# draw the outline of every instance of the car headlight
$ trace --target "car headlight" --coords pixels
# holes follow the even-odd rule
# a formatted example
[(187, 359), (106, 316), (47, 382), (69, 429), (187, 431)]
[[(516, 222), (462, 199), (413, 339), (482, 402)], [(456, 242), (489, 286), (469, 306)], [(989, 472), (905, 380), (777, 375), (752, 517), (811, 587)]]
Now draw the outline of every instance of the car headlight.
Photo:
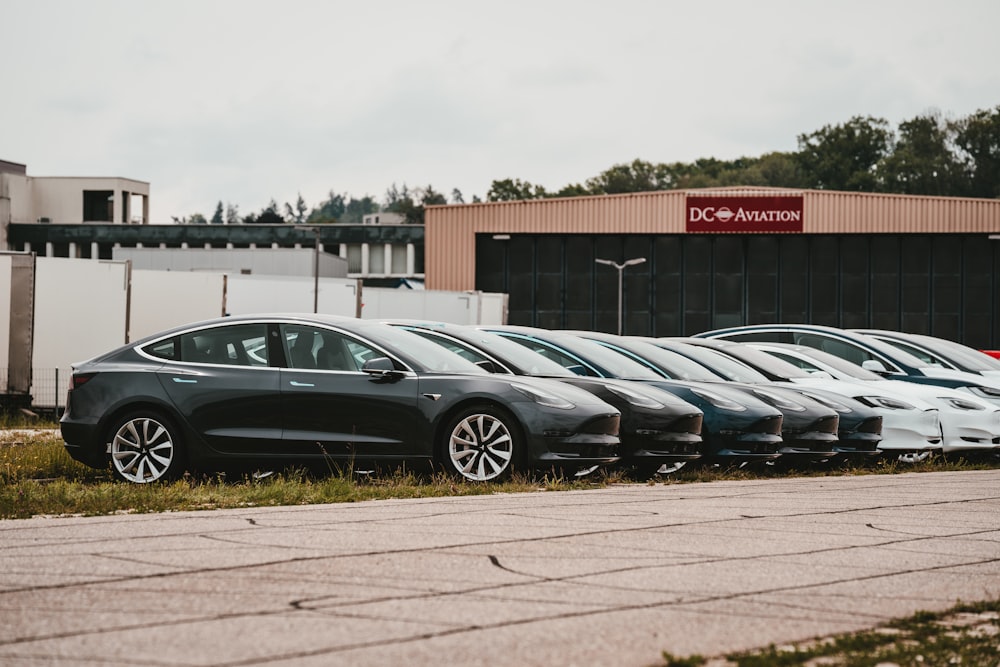
[(760, 389), (754, 389), (753, 394), (782, 411), (789, 411), (800, 412), (805, 410), (805, 406), (796, 402), (774, 393)]
[(859, 396), (855, 399), (871, 407), (888, 409), (893, 410), (915, 410), (916, 407), (904, 401), (897, 399), (884, 396), (873, 395), (869, 396)]
[(691, 389), (692, 393), (707, 401), (715, 407), (720, 409), (738, 412), (746, 411), (747, 407), (737, 402), (731, 400), (721, 395), (702, 389)]
[(543, 406), (561, 409), (572, 409), (576, 407), (573, 403), (555, 394), (530, 386), (517, 383), (510, 383), (511, 387), (533, 401)]
[(961, 410), (985, 410), (986, 407), (977, 403), (956, 397), (939, 397), (939, 399), (954, 408)]
[(608, 390), (626, 401), (633, 406), (657, 410), (665, 409), (666, 405), (645, 394), (621, 386), (605, 385)]
[(1000, 390), (992, 387), (977, 385), (963, 387), (971, 393), (988, 400), (995, 400), (1000, 399)]
[(828, 397), (808, 392), (803, 392), (804, 395), (842, 414), (846, 414), (852, 412), (852, 407)]

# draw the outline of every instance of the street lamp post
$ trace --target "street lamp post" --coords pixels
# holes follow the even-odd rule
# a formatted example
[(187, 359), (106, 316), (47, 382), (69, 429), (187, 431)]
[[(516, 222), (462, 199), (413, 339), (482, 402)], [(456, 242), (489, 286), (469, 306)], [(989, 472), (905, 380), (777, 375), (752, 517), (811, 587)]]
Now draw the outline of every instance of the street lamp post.
[(628, 267), (647, 262), (645, 257), (631, 258), (620, 264), (611, 260), (601, 259), (595, 259), (596, 263), (610, 266), (616, 269), (618, 273), (618, 335), (622, 335), (623, 327), (623, 277), (624, 269)]
[(314, 313), (318, 313), (319, 272), (320, 254), (320, 248), (321, 230), (318, 226), (314, 226), (312, 231), (314, 232), (313, 276), (314, 282), (313, 288), (314, 294)]

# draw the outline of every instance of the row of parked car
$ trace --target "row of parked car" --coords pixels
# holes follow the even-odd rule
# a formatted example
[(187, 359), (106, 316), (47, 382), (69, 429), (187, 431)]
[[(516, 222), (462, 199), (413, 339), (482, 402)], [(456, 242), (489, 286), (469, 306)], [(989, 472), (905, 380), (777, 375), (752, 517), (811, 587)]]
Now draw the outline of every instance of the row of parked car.
[(468, 326), (408, 320), (378, 322), (319, 315), (264, 315), (221, 318), (164, 331), (75, 366), (61, 428), (67, 451), (79, 462), (110, 469), (123, 481), (144, 483), (173, 478), (188, 470), (269, 470), (289, 465), (375, 471), (399, 466), (442, 467), (471, 482), (502, 480), (518, 469), (556, 468), (565, 474), (587, 474), (602, 466), (619, 465), (638, 477), (669, 473), (695, 461), (724, 465), (785, 460), (809, 462), (887, 456), (913, 462), (938, 453), (1000, 453), (1000, 361), (947, 340), (886, 331), (852, 331), (809, 325), (758, 325), (716, 330), (688, 338), (625, 337), (586, 331), (558, 331), (512, 326)]

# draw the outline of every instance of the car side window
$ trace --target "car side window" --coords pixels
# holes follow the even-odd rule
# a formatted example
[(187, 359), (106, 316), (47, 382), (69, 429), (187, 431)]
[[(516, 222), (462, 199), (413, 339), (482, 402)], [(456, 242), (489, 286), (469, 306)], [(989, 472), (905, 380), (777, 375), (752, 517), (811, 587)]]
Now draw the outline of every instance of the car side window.
[(875, 359), (874, 355), (862, 348), (848, 342), (817, 335), (803, 335), (797, 337), (795, 343), (822, 350), (860, 366), (866, 360)]
[(185, 333), (176, 338), (180, 348), (180, 361), (224, 365), (249, 366), (268, 366), (268, 355), (266, 341), (266, 324), (237, 324)]
[(337, 332), (305, 325), (284, 325), (283, 331), (289, 368), (297, 369), (311, 369), (331, 371), (358, 372), (366, 360), (382, 355), (372, 348), (352, 338)]
[(177, 359), (177, 345), (178, 341), (177, 337), (173, 337), (166, 340), (153, 343), (142, 348), (144, 352), (159, 359), (172, 360)]
[(789, 343), (793, 343), (792, 334), (789, 332), (777, 331), (737, 331), (726, 333), (719, 337), (728, 340), (745, 343), (758, 342)]

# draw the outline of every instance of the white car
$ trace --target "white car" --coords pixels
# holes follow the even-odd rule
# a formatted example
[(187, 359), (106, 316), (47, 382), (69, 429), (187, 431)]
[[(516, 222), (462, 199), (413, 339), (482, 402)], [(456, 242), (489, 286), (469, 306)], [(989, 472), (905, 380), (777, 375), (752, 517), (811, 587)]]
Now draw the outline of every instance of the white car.
[[(941, 428), (941, 446), (944, 453), (977, 450), (1000, 451), (1000, 411), (994, 403), (976, 397), (965, 391), (932, 385), (887, 379), (841, 358), (811, 347), (777, 343), (748, 343), (753, 346), (812, 373), (822, 373), (834, 378), (870, 386), (873, 392), (891, 394), (909, 403), (921, 402), (937, 407)], [(883, 432), (885, 437), (887, 425), (884, 421)]]
[(882, 330), (857, 329), (853, 331), (881, 340), (902, 350), (933, 366), (972, 373), (994, 378), (1000, 377), (1000, 361), (989, 356), (973, 348), (945, 339), (924, 335)]

